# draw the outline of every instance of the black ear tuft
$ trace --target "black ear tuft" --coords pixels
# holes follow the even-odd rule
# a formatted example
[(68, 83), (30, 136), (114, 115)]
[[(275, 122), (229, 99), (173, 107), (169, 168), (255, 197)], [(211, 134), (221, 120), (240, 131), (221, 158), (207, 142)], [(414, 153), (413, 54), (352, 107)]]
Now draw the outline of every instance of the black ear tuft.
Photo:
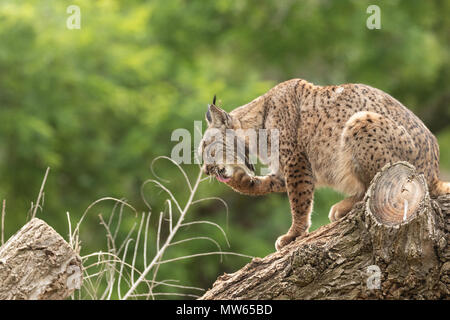
[(214, 95), (213, 99), (213, 103), (211, 104), (215, 105), (216, 101), (216, 95)]

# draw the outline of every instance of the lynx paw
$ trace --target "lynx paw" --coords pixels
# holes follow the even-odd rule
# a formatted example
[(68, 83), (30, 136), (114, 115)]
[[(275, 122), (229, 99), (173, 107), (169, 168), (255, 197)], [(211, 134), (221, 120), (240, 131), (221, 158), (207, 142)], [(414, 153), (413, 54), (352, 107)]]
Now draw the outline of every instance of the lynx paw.
[(337, 203), (331, 207), (329, 214), (329, 220), (332, 222), (336, 221), (345, 216), (349, 212), (350, 212), (353, 207), (353, 205), (357, 202), (354, 198), (350, 197), (352, 198), (347, 198)]
[(280, 236), (275, 243), (275, 247), (277, 251), (280, 251), (281, 249), (282, 248), (296, 239), (299, 235), (294, 235), (290, 233), (287, 233), (287, 234)]
[(240, 168), (236, 168), (234, 172), (232, 178), (226, 183), (229, 185), (236, 188), (243, 189), (248, 189), (253, 186), (256, 182), (256, 180), (252, 177), (248, 175), (245, 171)]

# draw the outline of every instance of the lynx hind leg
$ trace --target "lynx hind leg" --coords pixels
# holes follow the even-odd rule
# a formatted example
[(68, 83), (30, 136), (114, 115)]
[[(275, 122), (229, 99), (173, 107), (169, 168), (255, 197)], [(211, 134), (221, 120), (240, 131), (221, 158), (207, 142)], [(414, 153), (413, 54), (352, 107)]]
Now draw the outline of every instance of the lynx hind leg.
[(358, 112), (351, 117), (347, 122), (343, 131), (341, 139), (341, 149), (346, 158), (346, 163), (351, 169), (351, 171), (364, 186), (366, 190), (377, 171), (378, 172), (388, 163), (393, 163), (399, 161), (408, 161), (414, 164), (414, 159), (417, 153), (413, 140), (405, 129), (386, 117), (382, 115), (372, 112)]
[(354, 204), (362, 199), (371, 181), (377, 172), (381, 170), (387, 163), (393, 163), (400, 160), (411, 161), (415, 156), (415, 147), (411, 138), (405, 129), (401, 126), (396, 125), (393, 121), (379, 114), (371, 112), (358, 112), (351, 117), (345, 125), (341, 138), (341, 144), (339, 162), (339, 167), (337, 176), (340, 189), (352, 196), (343, 200), (332, 207), (329, 216), (330, 220), (334, 221), (346, 215), (352, 208)]
[(329, 220), (332, 222), (338, 220), (347, 214), (353, 207), (358, 201), (362, 200), (362, 196), (356, 195), (358, 196), (353, 196), (346, 198), (332, 206), (329, 213)]
[(431, 190), (432, 195), (439, 196), (439, 195), (450, 194), (450, 182), (448, 182), (438, 181), (435, 187), (434, 186), (434, 190)]

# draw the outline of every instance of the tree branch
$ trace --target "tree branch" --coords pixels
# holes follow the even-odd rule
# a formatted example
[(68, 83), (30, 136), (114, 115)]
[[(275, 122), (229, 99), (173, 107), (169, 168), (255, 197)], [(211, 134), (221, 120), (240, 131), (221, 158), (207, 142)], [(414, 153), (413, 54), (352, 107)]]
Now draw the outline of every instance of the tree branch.
[(66, 299), (73, 291), (81, 286), (82, 276), (81, 258), (57, 232), (40, 219), (34, 218), (25, 225), (0, 248), (0, 300), (8, 299), (33, 299)]
[(373, 180), (364, 200), (356, 204), (353, 209), (346, 217), (322, 227), (295, 241), (281, 250), (262, 258), (255, 259), (237, 272), (220, 276), (209, 291), (199, 299), (448, 299), (450, 283), (450, 195), (442, 196), (437, 199), (430, 199), (425, 180), (422, 175), (416, 174), (414, 167), (403, 161), (390, 166), (385, 167)]

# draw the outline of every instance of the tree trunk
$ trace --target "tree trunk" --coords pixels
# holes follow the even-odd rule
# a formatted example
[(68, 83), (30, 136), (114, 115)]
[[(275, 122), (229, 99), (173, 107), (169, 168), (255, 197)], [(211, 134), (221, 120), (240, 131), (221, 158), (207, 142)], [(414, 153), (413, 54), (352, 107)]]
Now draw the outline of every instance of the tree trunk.
[(390, 166), (385, 167), (374, 179), (363, 201), (357, 204), (346, 217), (322, 227), (295, 241), (278, 252), (271, 254), (264, 258), (257, 258), (237, 272), (220, 276), (212, 287), (201, 299), (449, 299), (450, 295), (450, 194), (434, 199), (430, 199), (425, 180), (422, 175), (417, 175), (413, 166), (403, 161)]
[(40, 219), (34, 218), (24, 226), (0, 248), (0, 300), (9, 299), (65, 299), (76, 289), (80, 287), (82, 279), (81, 259), (72, 249), (66, 241), (52, 228)]

